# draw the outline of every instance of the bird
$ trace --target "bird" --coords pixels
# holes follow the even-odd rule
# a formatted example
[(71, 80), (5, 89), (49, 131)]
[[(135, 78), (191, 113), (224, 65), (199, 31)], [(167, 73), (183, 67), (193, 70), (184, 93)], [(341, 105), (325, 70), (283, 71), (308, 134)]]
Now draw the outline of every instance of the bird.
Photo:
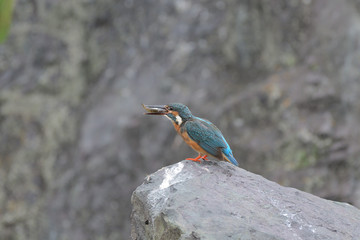
[(191, 148), (195, 150), (199, 155), (195, 158), (187, 158), (185, 159), (197, 162), (201, 162), (201, 160), (210, 160), (206, 157), (211, 156), (223, 161), (224, 160), (237, 166), (239, 165), (236, 159), (234, 158), (232, 150), (221, 132), (214, 124), (207, 120), (194, 116), (186, 105), (179, 103), (174, 103), (166, 105), (146, 105), (142, 104), (143, 108), (147, 111), (145, 114), (150, 115), (162, 115), (168, 118), (173, 124), (176, 131)]

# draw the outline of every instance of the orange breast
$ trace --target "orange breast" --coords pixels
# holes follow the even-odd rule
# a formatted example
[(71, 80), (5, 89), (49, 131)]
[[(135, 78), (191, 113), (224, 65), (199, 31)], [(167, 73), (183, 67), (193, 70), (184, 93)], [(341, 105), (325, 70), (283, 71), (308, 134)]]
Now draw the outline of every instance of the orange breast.
[(180, 130), (180, 126), (178, 125), (174, 122), (172, 122), (174, 127), (177, 132), (177, 133), (181, 135)]
[(181, 132), (180, 129), (180, 127), (179, 126), (177, 130), (176, 127), (175, 128), (180, 135), (181, 135), (185, 142), (197, 152), (203, 154), (209, 154), (205, 152), (199, 145), (200, 144), (198, 144), (190, 138), (186, 131)]

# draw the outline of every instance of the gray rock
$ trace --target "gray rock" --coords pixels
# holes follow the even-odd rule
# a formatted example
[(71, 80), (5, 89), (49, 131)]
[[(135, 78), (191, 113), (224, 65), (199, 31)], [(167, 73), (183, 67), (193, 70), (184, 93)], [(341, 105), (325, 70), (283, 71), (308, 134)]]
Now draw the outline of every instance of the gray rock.
[(262, 177), (239, 168), (225, 162), (204, 162), (200, 164), (189, 161), (183, 161), (176, 164), (163, 168), (147, 177), (142, 185), (135, 190), (132, 196), (133, 209), (132, 214), (132, 239), (287, 239), (360, 239), (360, 210), (348, 204), (327, 200), (318, 197), (295, 189), (281, 186)]
[(166, 104), (177, 101), (187, 104), (195, 115), (208, 119), (221, 129), (236, 156), (241, 156), (242, 167), (283, 185), (294, 187), (327, 199), (348, 202), (360, 208), (360, 57), (360, 0), (354, 0), (280, 0), (276, 1), (198, 0), (157, 1), (71, 0), (18, 0), (8, 40), (0, 46), (0, 240), (17, 239), (85, 240), (94, 239), (121, 240), (130, 237), (131, 194), (142, 181), (145, 175), (185, 157), (195, 156), (193, 150), (184, 143), (167, 120), (143, 115), (142, 103)]

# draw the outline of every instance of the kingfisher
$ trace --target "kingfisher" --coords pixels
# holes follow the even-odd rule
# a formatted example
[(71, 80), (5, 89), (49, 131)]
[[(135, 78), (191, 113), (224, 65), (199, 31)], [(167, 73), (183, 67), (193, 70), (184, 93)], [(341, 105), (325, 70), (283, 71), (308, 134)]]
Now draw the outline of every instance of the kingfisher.
[(238, 163), (234, 157), (231, 149), (220, 130), (213, 124), (210, 121), (194, 116), (186, 105), (179, 103), (173, 103), (168, 105), (143, 105), (147, 115), (163, 115), (169, 119), (173, 124), (174, 127), (177, 132), (191, 148), (198, 152), (198, 156), (195, 158), (187, 158), (186, 160), (201, 162), (201, 160), (208, 160), (208, 156), (214, 157), (220, 160), (224, 160), (238, 166)]

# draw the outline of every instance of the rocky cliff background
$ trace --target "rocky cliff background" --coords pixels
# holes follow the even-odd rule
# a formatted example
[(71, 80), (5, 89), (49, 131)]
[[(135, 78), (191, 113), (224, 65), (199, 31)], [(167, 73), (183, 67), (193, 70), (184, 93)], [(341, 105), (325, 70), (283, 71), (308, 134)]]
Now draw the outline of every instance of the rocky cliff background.
[(179, 102), (186, 103), (196, 115), (210, 120), (218, 125), (228, 140), (242, 168), (262, 175), (285, 186), (295, 187), (328, 199), (348, 202), (360, 207), (360, 23), (360, 0), (291, 0), (267, 1), (261, 0), (229, 1), (162, 0), (156, 1), (18, 0), (15, 9), (13, 23), (7, 42), (0, 46), (0, 239), (128, 239), (130, 232), (130, 195), (146, 175), (162, 167), (196, 154), (179, 139), (167, 119), (142, 115), (141, 103), (156, 104)]

